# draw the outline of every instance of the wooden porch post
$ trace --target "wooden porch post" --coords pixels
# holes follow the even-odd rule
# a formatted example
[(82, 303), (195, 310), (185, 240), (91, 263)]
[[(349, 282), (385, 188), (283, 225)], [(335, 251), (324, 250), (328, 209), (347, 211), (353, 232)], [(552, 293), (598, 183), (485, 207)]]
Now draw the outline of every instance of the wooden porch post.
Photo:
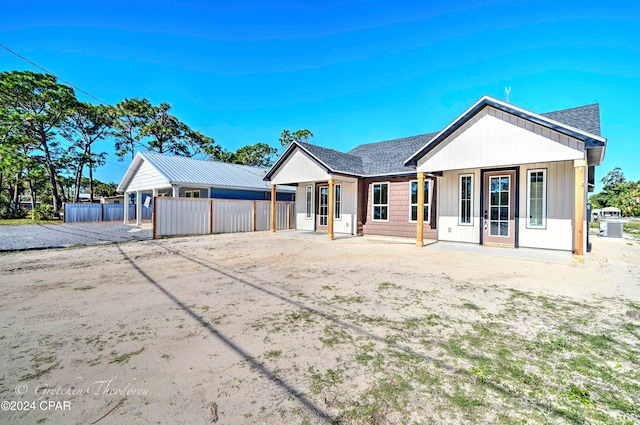
[(138, 190), (137, 192), (136, 190), (136, 225), (139, 226), (141, 225), (142, 205), (142, 192)]
[(152, 192), (152, 222), (154, 225), (155, 227), (155, 207), (156, 205), (155, 200), (158, 196), (159, 191), (157, 190), (159, 189), (153, 189)]
[(272, 183), (271, 188), (271, 227), (270, 231), (272, 232), (276, 232), (276, 185)]
[(255, 232), (257, 228), (257, 204), (255, 200), (253, 202), (252, 211), (253, 215), (252, 220), (253, 220), (252, 231)]
[(213, 216), (214, 212), (213, 199), (210, 199), (209, 202), (209, 229), (211, 234), (214, 233), (214, 218)]
[(328, 192), (329, 190), (328, 199), (328, 238), (332, 240), (334, 237), (334, 197), (335, 181), (332, 179), (328, 179)]
[(152, 225), (153, 239), (157, 239), (157, 228), (156, 221), (157, 213), (156, 215), (157, 207), (157, 196), (153, 196), (153, 206)]
[(417, 175), (418, 180), (417, 185), (417, 212), (416, 235), (416, 247), (423, 247), (424, 245), (423, 235), (424, 223), (424, 190), (425, 172), (418, 172)]
[(584, 231), (585, 209), (585, 174), (586, 162), (583, 158), (579, 160), (574, 160), (574, 196), (575, 200), (574, 211), (574, 254), (573, 256), (574, 262), (584, 263)]
[(128, 220), (129, 202), (129, 192), (124, 191), (124, 202), (123, 200), (124, 207), (124, 223), (125, 225), (128, 224)]

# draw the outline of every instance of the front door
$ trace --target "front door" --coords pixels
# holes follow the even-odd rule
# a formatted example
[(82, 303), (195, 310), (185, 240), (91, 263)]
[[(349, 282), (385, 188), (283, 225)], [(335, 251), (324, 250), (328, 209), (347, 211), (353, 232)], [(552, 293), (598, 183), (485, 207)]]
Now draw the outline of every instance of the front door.
[(322, 231), (328, 231), (328, 197), (329, 193), (328, 190), (328, 186), (319, 186), (319, 190), (318, 209), (316, 229)]
[(515, 194), (516, 180), (516, 175), (515, 171), (509, 170), (505, 171), (485, 172), (484, 176), (483, 211), (484, 215), (483, 236), (483, 243), (487, 245), (515, 246), (515, 237), (516, 227), (515, 223), (516, 209), (516, 198)]

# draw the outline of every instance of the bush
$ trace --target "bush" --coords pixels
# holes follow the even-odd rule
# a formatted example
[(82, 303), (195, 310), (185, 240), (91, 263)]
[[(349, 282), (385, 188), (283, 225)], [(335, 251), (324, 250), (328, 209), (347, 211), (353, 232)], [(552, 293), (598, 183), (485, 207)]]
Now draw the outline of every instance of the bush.
[(39, 220), (51, 220), (54, 218), (54, 214), (52, 206), (47, 204), (41, 205), (35, 207), (30, 213), (32, 219)]
[(27, 213), (24, 209), (20, 208), (13, 212), (12, 206), (10, 201), (3, 197), (0, 197), (0, 219), (21, 219), (26, 217)]

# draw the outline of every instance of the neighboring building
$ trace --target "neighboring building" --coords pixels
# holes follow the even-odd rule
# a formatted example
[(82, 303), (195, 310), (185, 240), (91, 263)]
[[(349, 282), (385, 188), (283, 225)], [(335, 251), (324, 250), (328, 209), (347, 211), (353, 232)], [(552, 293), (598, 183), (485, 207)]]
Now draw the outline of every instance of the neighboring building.
[(124, 204), (124, 195), (116, 195), (114, 196), (106, 196), (100, 197), (98, 198), (101, 204)]
[[(133, 160), (119, 185), (117, 190), (124, 193), (124, 198), (128, 204), (135, 203), (137, 221), (139, 225), (140, 218), (151, 217), (152, 197), (157, 196), (254, 200), (271, 200), (271, 189), (263, 180), (266, 170), (256, 167), (202, 160), (179, 156), (173, 156), (150, 152), (139, 152)], [(280, 201), (293, 201), (295, 196), (295, 188), (278, 186), (276, 198)]]
[[(30, 195), (19, 195), (19, 202), (20, 208), (24, 209), (25, 210), (31, 210), (32, 206), (32, 200)], [(36, 201), (35, 206), (37, 207), (41, 205), (41, 201)]]
[(586, 214), (587, 192), (593, 190), (595, 167), (603, 161), (607, 140), (600, 135), (599, 105), (595, 104), (543, 114), (538, 114), (485, 95), (440, 132), (359, 146), (346, 153), (298, 142), (291, 143), (264, 178), (276, 185), (297, 185), (295, 221), (298, 229), (327, 232), (332, 239), (335, 233), (415, 236), (420, 247), (424, 238), (499, 246), (541, 248), (573, 251), (577, 261), (582, 261), (586, 244)]
[(602, 218), (621, 218), (622, 216), (622, 210), (619, 209), (621, 208), (611, 207), (605, 207), (599, 210), (593, 210), (593, 214), (595, 219)]
[[(79, 199), (78, 199), (80, 203), (89, 203), (91, 199), (91, 195), (88, 193), (79, 193)], [(93, 202), (91, 203), (103, 203), (100, 198), (94, 195)]]

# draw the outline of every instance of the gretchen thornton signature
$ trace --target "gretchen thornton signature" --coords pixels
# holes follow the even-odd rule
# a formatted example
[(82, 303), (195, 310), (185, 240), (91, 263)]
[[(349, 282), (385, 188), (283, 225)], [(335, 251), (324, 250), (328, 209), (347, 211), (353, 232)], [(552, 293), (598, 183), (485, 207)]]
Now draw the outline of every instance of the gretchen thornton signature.
[[(138, 388), (135, 384), (136, 378), (126, 381), (120, 382), (117, 377), (113, 377), (107, 380), (86, 381), (81, 377), (77, 377), (72, 384), (66, 385), (60, 384), (52, 386), (47, 383), (41, 383), (34, 387), (33, 392), (38, 397), (38, 400), (60, 396), (90, 396), (94, 397), (115, 396), (148, 396), (148, 388)], [(20, 383), (16, 386), (15, 391), (17, 395), (24, 395), (28, 393), (29, 389), (28, 385)]]

